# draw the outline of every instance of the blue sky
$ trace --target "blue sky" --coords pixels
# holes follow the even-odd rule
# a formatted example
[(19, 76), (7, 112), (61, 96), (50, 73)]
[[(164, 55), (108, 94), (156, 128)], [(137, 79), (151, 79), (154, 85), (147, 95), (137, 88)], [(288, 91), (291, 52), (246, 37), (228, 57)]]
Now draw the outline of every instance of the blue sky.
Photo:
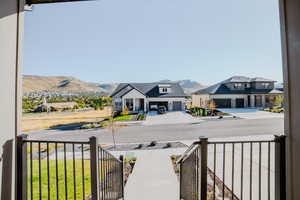
[(280, 34), (278, 4), (276, 0), (174, 0), (100, 0), (96, 1), (53, 4), (35, 6), (32, 12), (25, 12), (24, 74), (45, 75), (70, 75), (86, 81), (97, 82), (147, 82), (165, 79), (177, 80), (184, 79), (192, 79), (208, 85), (225, 79), (233, 75), (262, 76), (280, 81), (282, 80)]

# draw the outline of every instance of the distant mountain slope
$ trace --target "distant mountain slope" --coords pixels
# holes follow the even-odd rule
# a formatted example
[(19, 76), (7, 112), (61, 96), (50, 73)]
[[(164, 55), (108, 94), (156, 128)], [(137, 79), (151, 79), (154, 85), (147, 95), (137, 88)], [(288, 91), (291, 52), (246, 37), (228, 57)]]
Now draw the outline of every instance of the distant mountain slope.
[[(27, 75), (23, 75), (23, 92), (26, 93), (35, 92), (50, 91), (73, 92), (92, 92), (103, 93), (103, 95), (107, 95), (111, 94), (116, 87), (117, 87), (118, 83), (93, 83), (85, 82), (70, 76), (47, 76)], [(187, 94), (189, 94), (202, 88), (205, 87), (196, 81), (186, 80), (173, 81), (169, 80), (163, 80), (159, 82), (178, 82), (182, 87)]]
[(110, 93), (116, 86), (116, 84), (106, 84), (90, 83), (79, 80), (73, 77), (65, 76), (42, 76), (28, 75), (24, 75), (23, 78), (23, 92), (25, 93), (43, 91), (52, 91), (75, 92), (100, 92), (106, 94), (110, 94)]

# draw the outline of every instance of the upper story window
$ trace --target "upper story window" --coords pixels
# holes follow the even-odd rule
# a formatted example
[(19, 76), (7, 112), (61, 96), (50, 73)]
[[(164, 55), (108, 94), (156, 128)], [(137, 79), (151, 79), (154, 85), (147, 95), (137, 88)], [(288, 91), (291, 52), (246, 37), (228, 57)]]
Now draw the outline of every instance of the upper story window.
[(166, 94), (171, 92), (171, 89), (169, 84), (162, 84), (164, 85), (159, 85), (159, 92), (162, 94)]
[(242, 87), (242, 83), (234, 83), (233, 87), (236, 89), (238, 89)]
[(263, 88), (269, 88), (270, 84), (271, 83), (262, 83)]
[(246, 88), (250, 88), (251, 87), (250, 83), (245, 83), (244, 86)]
[(160, 93), (163, 94), (170, 93), (171, 89), (172, 88), (168, 88), (164, 87), (163, 88), (159, 88)]

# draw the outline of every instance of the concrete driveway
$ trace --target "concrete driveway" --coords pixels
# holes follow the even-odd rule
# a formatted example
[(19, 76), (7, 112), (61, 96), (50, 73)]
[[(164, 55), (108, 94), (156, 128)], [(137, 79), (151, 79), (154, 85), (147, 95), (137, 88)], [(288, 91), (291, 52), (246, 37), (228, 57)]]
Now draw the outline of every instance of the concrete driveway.
[(281, 113), (275, 113), (263, 111), (259, 108), (225, 108), (223, 109), (217, 109), (219, 110), (230, 114), (240, 118), (247, 119), (261, 119), (278, 118), (283, 118), (285, 114)]
[(178, 111), (174, 112), (168, 112), (164, 114), (157, 114), (156, 110), (155, 112), (149, 112), (147, 116), (146, 121), (142, 124), (145, 125), (155, 125), (174, 124), (192, 124), (201, 122), (202, 120), (192, 117), (190, 114), (183, 112)]

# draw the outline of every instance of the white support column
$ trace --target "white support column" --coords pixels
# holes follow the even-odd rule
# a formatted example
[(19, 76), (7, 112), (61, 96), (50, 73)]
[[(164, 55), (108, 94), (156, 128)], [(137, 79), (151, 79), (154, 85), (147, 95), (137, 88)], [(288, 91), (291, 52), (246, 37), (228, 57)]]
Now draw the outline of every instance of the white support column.
[(299, 44), (300, 38), (300, 22), (299, 18), (300, 2), (299, 0), (279, 0), (280, 10), (282, 46), (284, 85), (284, 105), (285, 109), (284, 124), (284, 132), (287, 137), (286, 152), (287, 162), (286, 169), (287, 185), (284, 199), (289, 200), (296, 200), (300, 199), (300, 192), (299, 188), (300, 182), (300, 133), (300, 103), (300, 94), (299, 90), (300, 86), (300, 78), (299, 80), (300, 69), (299, 65), (300, 61), (300, 48)]
[(133, 111), (136, 111), (136, 106), (135, 108), (136, 104), (136, 98), (132, 98), (133, 104)]
[(255, 95), (251, 95), (250, 98), (250, 105), (252, 108), (255, 107)]
[(147, 107), (148, 103), (147, 105), (147, 100), (148, 99), (144, 98), (144, 112), (147, 112)]
[(122, 98), (122, 113), (124, 111), (125, 107), (125, 100), (126, 99)]
[(263, 95), (262, 96), (262, 107), (265, 107), (266, 105), (266, 98), (265, 97), (267, 96)]
[(244, 106), (245, 108), (248, 107), (248, 96), (245, 96), (244, 99)]
[(236, 108), (236, 98), (231, 98), (231, 106), (232, 108)]
[[(10, 200), (15, 199), (15, 194), (20, 195), (15, 192), (15, 159), (16, 152), (15, 151), (16, 147), (14, 143), (16, 136), (21, 134), (22, 102), (22, 57), (24, 14), (23, 10), (25, 1), (17, 0), (1, 0), (0, 3), (0, 74), (1, 94), (0, 103), (1, 107), (0, 118), (1, 133), (0, 142), (0, 155), (1, 159), (0, 164), (0, 179), (1, 199)], [(21, 199), (19, 195), (16, 199)]]

